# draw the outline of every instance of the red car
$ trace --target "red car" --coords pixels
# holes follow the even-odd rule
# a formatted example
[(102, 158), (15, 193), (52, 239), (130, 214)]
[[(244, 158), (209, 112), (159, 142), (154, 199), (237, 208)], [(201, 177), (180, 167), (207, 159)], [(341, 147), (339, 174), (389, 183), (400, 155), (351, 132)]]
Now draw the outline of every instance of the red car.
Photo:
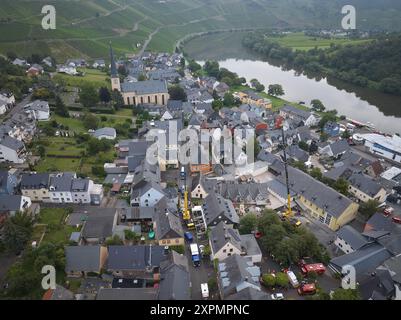
[(262, 233), (260, 231), (256, 231), (254, 234), (256, 239), (260, 239), (262, 237)]
[(393, 217), (392, 220), (394, 223), (401, 224), (401, 218), (399, 217)]

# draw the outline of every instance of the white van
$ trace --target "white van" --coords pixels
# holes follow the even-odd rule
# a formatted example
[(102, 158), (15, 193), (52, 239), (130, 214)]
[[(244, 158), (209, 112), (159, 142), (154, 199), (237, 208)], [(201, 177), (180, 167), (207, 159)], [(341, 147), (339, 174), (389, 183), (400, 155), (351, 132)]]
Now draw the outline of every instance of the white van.
[(287, 271), (287, 275), (290, 282), (293, 287), (295, 288), (299, 287), (299, 283), (293, 271)]
[(208, 298), (209, 297), (209, 293), (208, 284), (206, 283), (202, 283), (201, 286), (202, 297), (204, 298)]

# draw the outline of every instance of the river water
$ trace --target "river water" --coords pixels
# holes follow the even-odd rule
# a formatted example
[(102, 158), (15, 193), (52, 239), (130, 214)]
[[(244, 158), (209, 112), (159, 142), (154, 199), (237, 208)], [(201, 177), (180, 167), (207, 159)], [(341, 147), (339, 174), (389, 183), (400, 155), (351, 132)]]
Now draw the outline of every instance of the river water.
[[(189, 50), (189, 54), (197, 60), (213, 59), (218, 61), (220, 66), (228, 69), (249, 80), (256, 77), (266, 88), (271, 84), (281, 84), (285, 92), (284, 99), (293, 102), (305, 102), (308, 106), (313, 99), (318, 99), (322, 101), (327, 110), (336, 109), (339, 115), (344, 115), (352, 119), (365, 123), (370, 122), (379, 130), (388, 133), (401, 133), (401, 97), (384, 94), (368, 89), (347, 84), (336, 79), (326, 78), (310, 78), (293, 70), (286, 70), (274, 61), (267, 61), (239, 46), (233, 51), (232, 43), (227, 45), (227, 52), (224, 52), (225, 43), (219, 43), (215, 57), (213, 45), (205, 39), (205, 48), (200, 48), (198, 43), (196, 50)], [(191, 41), (185, 47), (190, 49)]]

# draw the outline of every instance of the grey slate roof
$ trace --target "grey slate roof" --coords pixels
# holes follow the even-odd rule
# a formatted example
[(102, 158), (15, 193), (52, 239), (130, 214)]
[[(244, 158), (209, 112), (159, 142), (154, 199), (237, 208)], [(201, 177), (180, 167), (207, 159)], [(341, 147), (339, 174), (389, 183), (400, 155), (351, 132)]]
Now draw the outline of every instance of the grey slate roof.
[(230, 243), (239, 250), (242, 251), (241, 241), (241, 237), (238, 230), (232, 228), (228, 226), (221, 220), (215, 227), (211, 229), (210, 240), (213, 252), (216, 253), (221, 249), (228, 243)]
[(239, 218), (232, 203), (230, 199), (225, 199), (221, 196), (214, 193), (210, 193), (205, 199), (203, 206), (203, 210), (205, 217), (207, 225), (210, 225), (213, 221), (217, 222), (227, 220), (227, 223), (232, 223), (236, 224), (239, 223)]
[(87, 219), (82, 230), (82, 237), (87, 239), (94, 238), (105, 239), (112, 236), (113, 232), (113, 228), (114, 220), (116, 213), (116, 209), (112, 208), (97, 208), (97, 212), (96, 215), (90, 214)]
[(161, 269), (161, 277), (159, 287), (158, 300), (190, 300), (191, 298), (190, 276), (188, 271), (180, 265), (174, 263), (169, 266)]
[(0, 212), (16, 211), (20, 210), (22, 198), (22, 196), (18, 195), (9, 195), (3, 194), (5, 195), (0, 195)]
[(307, 162), (309, 158), (309, 154), (305, 151), (301, 149), (298, 145), (291, 145), (286, 148), (287, 156), (291, 158), (295, 159), (298, 161)]
[(262, 291), (260, 291), (252, 287), (248, 287), (244, 289), (225, 298), (225, 300), (271, 300), (270, 296), (266, 293)]
[(50, 187), (54, 188), (54, 191), (61, 192), (67, 191), (71, 191), (72, 182), (74, 174), (70, 173), (61, 173), (63, 174), (52, 176), (50, 178)]
[(66, 262), (65, 271), (68, 272), (72, 271), (77, 272), (83, 271), (86, 272), (98, 272), (100, 268), (100, 258), (101, 246), (97, 245), (92, 246), (66, 246), (65, 249)]
[(117, 271), (128, 270), (133, 270), (144, 271), (150, 268), (159, 267), (163, 260), (168, 259), (164, 253), (164, 247), (160, 246), (144, 245), (135, 245), (133, 246), (109, 246), (108, 250), (109, 254), (108, 259), (108, 269)]
[(293, 115), (294, 115), (298, 117), (303, 120), (307, 120), (311, 115), (311, 113), (307, 111), (296, 108), (292, 106), (286, 105), (279, 110)]
[(181, 221), (179, 217), (172, 213), (167, 211), (167, 206), (166, 199), (165, 197), (159, 202), (163, 202), (166, 204), (163, 206), (159, 206), (158, 210), (154, 214), (154, 221), (156, 225), (156, 237), (158, 240), (165, 239), (179, 238), (184, 236), (184, 232), (182, 226)]
[(76, 192), (84, 192), (88, 191), (89, 183), (89, 179), (73, 179), (72, 182), (71, 191)]
[(242, 246), (245, 250), (247, 256), (253, 256), (258, 255), (262, 256), (262, 253), (260, 248), (258, 244), (254, 235), (252, 234), (243, 234), (245, 235), (240, 235), (241, 240), (241, 244)]
[(350, 149), (348, 142), (344, 139), (341, 139), (331, 144), (330, 145), (330, 149), (331, 149), (334, 156), (336, 156), (340, 154), (345, 152)]
[(24, 143), (21, 141), (17, 139), (13, 138), (9, 136), (2, 136), (4, 137), (0, 137), (0, 144), (1, 144), (10, 149), (17, 151), (24, 148)]
[(391, 257), (391, 254), (382, 245), (378, 244), (371, 244), (360, 249), (354, 252), (337, 257), (332, 259), (330, 263), (336, 270), (341, 271), (342, 266), (350, 265), (355, 268), (356, 272), (357, 279), (359, 279), (374, 271), (378, 266)]
[(138, 95), (153, 94), (162, 93), (168, 93), (166, 81), (162, 80), (145, 80), (147, 81), (129, 82), (122, 83), (121, 88), (122, 91), (127, 93), (128, 92), (133, 92), (137, 94)]
[(383, 265), (389, 270), (392, 277), (392, 278), (396, 283), (401, 284), (401, 255), (399, 255), (395, 257), (392, 257), (384, 262)]
[[(299, 195), (301, 195), (337, 219), (353, 202), (352, 201), (335, 190), (329, 187), (298, 169), (288, 166), (290, 189)], [(285, 183), (285, 174), (282, 172), (278, 177), (281, 182)]]
[(49, 184), (49, 174), (47, 173), (26, 173), (22, 175), (20, 187), (22, 189), (35, 189), (48, 188)]
[(364, 173), (355, 173), (350, 176), (348, 180), (351, 185), (357, 189), (372, 197), (376, 196), (378, 192), (382, 189), (381, 185), (368, 176), (363, 174)]
[(115, 137), (116, 135), (116, 130), (113, 128), (109, 127), (105, 127), (103, 128), (97, 129), (93, 134), (94, 137), (99, 138), (101, 136), (106, 136)]
[(260, 286), (259, 281), (260, 271), (259, 267), (254, 266), (250, 259), (248, 259), (236, 254), (228, 257), (224, 260), (218, 264), (218, 270), (220, 285), (219, 285), (223, 299), (226, 297), (245, 289), (248, 287), (252, 287), (257, 290), (260, 290)]
[(339, 237), (349, 244), (354, 250), (358, 250), (359, 249), (368, 243), (368, 240), (360, 233), (351, 226), (349, 225), (345, 225), (337, 231), (337, 236)]

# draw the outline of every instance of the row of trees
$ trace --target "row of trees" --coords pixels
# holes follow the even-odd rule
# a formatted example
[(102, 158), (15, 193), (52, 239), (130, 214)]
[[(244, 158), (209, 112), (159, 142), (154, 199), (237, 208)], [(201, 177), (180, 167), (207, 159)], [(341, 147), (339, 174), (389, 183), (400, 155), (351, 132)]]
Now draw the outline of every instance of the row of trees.
[(116, 90), (110, 92), (107, 87), (101, 87), (97, 90), (94, 86), (90, 85), (85, 85), (80, 89), (79, 98), (82, 105), (87, 108), (95, 107), (97, 105), (101, 102), (102, 104), (112, 103), (112, 105), (115, 109), (119, 109), (124, 106), (124, 101), (122, 96), (120, 92)]
[(269, 58), (278, 59), (291, 68), (299, 69), (311, 75), (322, 74), (331, 75), (344, 81), (363, 87), (369, 87), (390, 94), (401, 95), (401, 62), (399, 58), (399, 53), (401, 50), (401, 35), (387, 36), (373, 41), (358, 45), (350, 45), (344, 46), (331, 44), (330, 48), (324, 49), (315, 48), (307, 51), (301, 50), (293, 50), (282, 46), (272, 39), (271, 35), (261, 32), (253, 32), (244, 37), (242, 42), (244, 46), (264, 55)]

